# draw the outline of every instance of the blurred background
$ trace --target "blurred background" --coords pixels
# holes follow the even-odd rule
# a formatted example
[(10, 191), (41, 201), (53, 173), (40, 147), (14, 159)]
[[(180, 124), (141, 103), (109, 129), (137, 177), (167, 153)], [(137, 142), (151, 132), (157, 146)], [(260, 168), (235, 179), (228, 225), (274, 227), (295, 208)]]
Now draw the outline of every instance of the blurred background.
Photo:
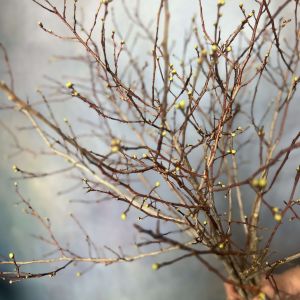
[[(151, 271), (151, 263), (162, 261), (167, 256), (126, 263), (121, 263), (109, 266), (98, 265), (85, 273), (87, 266), (81, 265), (71, 267), (54, 277), (28, 281), (10, 285), (6, 282), (0, 282), (0, 299), (21, 299), (25, 300), (46, 299), (103, 299), (112, 300), (163, 299), (168, 300), (225, 299), (222, 284), (214, 275), (192, 259), (188, 259), (156, 272)], [(29, 0), (0, 0), (0, 42), (4, 44), (9, 55), (15, 80), (15, 89), (21, 98), (37, 99), (36, 89), (42, 89), (48, 82), (45, 76), (64, 82), (75, 77), (83, 77), (88, 73), (84, 67), (71, 61), (61, 62), (54, 60), (53, 55), (78, 55), (84, 52), (78, 44), (62, 41), (43, 32), (37, 24), (40, 20), (48, 28), (61, 33), (67, 32), (59, 21)], [(48, 178), (19, 181), (20, 190), (26, 199), (30, 199), (35, 207), (41, 214), (50, 218), (55, 232), (61, 241), (68, 243), (83, 254), (88, 255), (83, 235), (68, 215), (73, 212), (85, 227), (92, 238), (98, 245), (116, 247), (120, 245), (129, 253), (134, 253), (133, 245), (136, 233), (132, 228), (137, 216), (129, 216), (126, 222), (120, 221), (120, 215), (124, 206), (109, 203), (99, 206), (70, 203), (70, 200), (91, 197), (85, 195), (83, 187), (77, 187), (72, 194), (57, 194), (73, 185), (71, 178), (53, 176)], [(38, 157), (33, 154), (17, 155), (16, 149), (12, 148), (13, 140), (10, 134), (0, 126), (0, 254), (4, 258), (12, 250), (18, 259), (25, 260), (42, 257), (49, 248), (31, 235), (44, 234), (36, 220), (23, 213), (14, 187), (15, 175), (12, 171), (13, 164), (29, 170), (56, 170), (61, 164), (60, 160), (47, 157)], [(197, 0), (171, 0), (171, 17), (173, 37), (176, 41), (175, 49), (182, 49), (184, 41), (180, 39), (188, 29), (192, 16), (198, 13)], [(16, 132), (20, 142), (24, 148), (42, 149), (42, 144), (35, 132), (26, 130), (28, 122), (21, 113), (7, 110), (0, 110), (0, 121)], [(239, 1), (229, 0), (228, 7), (224, 8), (224, 14), (229, 16), (222, 22), (222, 31), (226, 34), (238, 25), (242, 16), (238, 7)], [(84, 106), (75, 106), (68, 103), (54, 107), (56, 115), (62, 120), (65, 116), (75, 127), (78, 113), (88, 116), (89, 110)], [(84, 21), (90, 24), (97, 6), (97, 1), (78, 1), (80, 14), (84, 15)], [(147, 1), (141, 0), (140, 5), (142, 19), (155, 18), (159, 1)], [(124, 33), (128, 28), (129, 22), (117, 0), (113, 0), (118, 23)], [(300, 248), (298, 239), (285, 239), (283, 253), (289, 253)], [(215, 14), (216, 1), (210, 1), (206, 6), (205, 16), (212, 26)], [(274, 193), (277, 203), (283, 202), (280, 194), (284, 195), (285, 182), (283, 177), (282, 184)], [(6, 68), (0, 55), (0, 80), (7, 80)], [(295, 116), (300, 112), (296, 109), (289, 120), (291, 131), (295, 131)], [(136, 50), (142, 53), (150, 50), (145, 45), (139, 45)], [(0, 93), (0, 106), (8, 104), (4, 96)], [(137, 1), (127, 1), (129, 9), (133, 9)], [(292, 11), (284, 10), (285, 18), (291, 17)], [(283, 247), (279, 238), (275, 248), (279, 250)], [(38, 266), (39, 270), (49, 271), (49, 266)], [(78, 271), (83, 272), (83, 276), (75, 277)], [(245, 5), (251, 10), (249, 1), (245, 1)], [(213, 264), (219, 268), (218, 262), (212, 259)], [(282, 230), (281, 238), (288, 232)], [(57, 1), (60, 6), (63, 1)]]

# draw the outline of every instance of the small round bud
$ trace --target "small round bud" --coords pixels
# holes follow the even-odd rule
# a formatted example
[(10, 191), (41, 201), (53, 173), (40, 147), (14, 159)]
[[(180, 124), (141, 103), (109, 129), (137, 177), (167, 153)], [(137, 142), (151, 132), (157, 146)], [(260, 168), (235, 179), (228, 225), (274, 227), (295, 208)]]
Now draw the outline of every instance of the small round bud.
[(251, 181), (251, 185), (254, 187), (257, 187), (258, 185), (258, 179), (254, 178), (256, 179), (254, 179)]
[(216, 44), (213, 44), (211, 47), (212, 52), (213, 52), (217, 51), (218, 47)]
[(281, 213), (275, 213), (274, 215), (274, 219), (276, 222), (280, 222), (282, 220), (282, 216)]
[(226, 47), (226, 51), (229, 52), (233, 51), (232, 50), (232, 45), (231, 47), (230, 45)]
[(260, 178), (258, 181), (258, 187), (262, 189), (266, 187), (267, 183), (267, 179), (265, 178)]
[(117, 146), (112, 146), (111, 148), (111, 152), (114, 153), (120, 152), (119, 151), (119, 146), (115, 145)]
[(115, 138), (111, 140), (111, 151), (112, 153), (116, 153), (120, 151), (120, 149), (121, 141), (119, 139), (115, 139)]
[(65, 88), (72, 89), (73, 87), (73, 83), (71, 81), (67, 81), (69, 82), (66, 82), (65, 86), (67, 87)]
[(181, 100), (176, 106), (177, 110), (178, 109), (184, 110), (185, 106), (185, 100)]

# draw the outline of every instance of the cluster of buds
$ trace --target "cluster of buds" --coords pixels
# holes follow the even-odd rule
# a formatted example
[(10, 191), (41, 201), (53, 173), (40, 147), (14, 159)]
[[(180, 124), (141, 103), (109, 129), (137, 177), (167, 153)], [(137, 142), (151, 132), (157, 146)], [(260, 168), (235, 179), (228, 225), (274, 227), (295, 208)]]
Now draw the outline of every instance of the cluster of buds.
[(234, 149), (228, 149), (227, 152), (228, 154), (235, 155), (237, 151)]
[(173, 81), (174, 78), (172, 77), (177, 74), (176, 68), (175, 70), (173, 64), (169, 64), (171, 65), (168, 67), (170, 67), (170, 71), (169, 80), (172, 81)]
[(256, 179), (258, 178), (256, 178), (251, 181), (251, 185), (256, 188), (260, 189), (264, 189), (267, 185), (267, 179), (265, 177), (261, 177), (261, 178)]
[(232, 136), (230, 137), (236, 137), (236, 136), (244, 131), (242, 127), (240, 126), (239, 126), (233, 131), (232, 131), (230, 135)]
[(18, 168), (15, 164), (14, 166), (13, 164), (12, 169), (14, 172), (18, 172)]
[(74, 88), (74, 84), (70, 81), (67, 81), (65, 85), (65, 87), (71, 90), (72, 94), (72, 96), (79, 96), (78, 90), (77, 92)]
[(197, 50), (199, 56), (197, 62), (199, 63), (197, 64), (202, 64), (202, 63), (205, 58), (207, 54), (207, 50), (203, 48), (201, 51), (201, 53), (198, 51)]
[(120, 151), (121, 141), (118, 139), (112, 139), (111, 142), (111, 151), (112, 153), (116, 153)]
[(218, 186), (219, 186), (223, 188), (227, 187), (226, 186), (225, 184), (220, 181), (218, 182)]
[(273, 216), (275, 221), (280, 222), (282, 219), (282, 215), (278, 207), (273, 207), (273, 209), (272, 209), (274, 214)]

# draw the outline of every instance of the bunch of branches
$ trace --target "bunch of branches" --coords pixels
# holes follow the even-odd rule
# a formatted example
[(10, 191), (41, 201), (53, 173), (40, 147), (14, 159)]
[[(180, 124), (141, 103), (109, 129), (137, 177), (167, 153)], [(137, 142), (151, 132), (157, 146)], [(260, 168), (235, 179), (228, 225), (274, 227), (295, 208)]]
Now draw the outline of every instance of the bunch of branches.
[[(222, 11), (227, 5), (224, 0), (204, 5), (202, 0), (196, 1), (199, 9), (190, 21), (190, 29), (183, 38), (182, 56), (172, 50), (171, 3), (167, 0), (158, 1), (156, 17), (149, 23), (145, 23), (139, 12), (139, 5), (133, 12), (123, 0), (124, 13), (131, 24), (126, 36), (121, 30), (113, 9), (116, 1), (100, 0), (92, 22), (85, 27), (79, 16), (77, 0), (55, 6), (50, 0), (33, 0), (36, 4), (63, 23), (70, 34), (66, 36), (47, 28), (46, 24), (39, 22), (40, 29), (57, 38), (74, 42), (85, 50), (84, 55), (55, 57), (62, 60), (71, 60), (87, 65), (90, 77), (66, 82), (50, 79), (49, 96), (38, 90), (40, 101), (25, 100), (15, 91), (13, 74), (5, 48), (1, 45), (8, 70), (9, 81), (0, 83), (0, 87), (11, 104), (1, 106), (2, 110), (15, 109), (26, 115), (30, 123), (52, 154), (68, 162), (69, 166), (54, 172), (35, 173), (14, 165), (13, 169), (21, 178), (36, 178), (63, 173), (79, 174), (81, 185), (99, 198), (98, 204), (106, 200), (123, 202), (128, 206), (121, 216), (124, 221), (131, 210), (136, 210), (140, 216), (135, 227), (146, 240), (137, 243), (140, 252), (132, 257), (110, 248), (113, 258), (100, 257), (98, 248), (75, 215), (71, 216), (84, 234), (89, 248), (89, 256), (76, 255), (76, 250), (65, 246), (56, 238), (49, 219), (45, 220), (20, 191), (16, 183), (16, 190), (27, 213), (36, 218), (48, 234), (39, 238), (53, 250), (55, 257), (20, 261), (12, 253), (0, 262), (1, 266), (13, 266), (15, 270), (1, 272), (1, 277), (11, 282), (55, 274), (73, 263), (110, 264), (123, 261), (127, 262), (172, 251), (177, 255), (175, 259), (153, 264), (152, 268), (156, 270), (192, 256), (225, 282), (233, 284), (244, 298), (248, 299), (259, 292), (259, 283), (263, 275), (271, 280), (276, 267), (300, 257), (300, 252), (278, 260), (269, 261), (273, 241), (283, 223), (299, 221), (299, 200), (296, 195), (300, 176), (299, 168), (288, 169), (291, 188), (286, 188), (286, 198), (280, 200), (281, 206), (277, 207), (270, 195), (280, 185), (280, 176), (290, 160), (290, 154), (300, 148), (300, 131), (291, 137), (287, 135), (286, 128), (299, 79), (296, 75), (299, 67), (299, 42), (298, 1), (282, 1), (272, 7), (269, 0), (256, 0), (251, 12), (239, 3), (241, 21), (232, 32), (226, 35), (221, 31), (223, 19)], [(73, 100), (75, 106), (82, 101), (98, 121), (93, 123), (90, 118), (80, 120), (91, 129), (83, 135), (76, 134), (76, 129), (68, 119), (59, 121), (51, 106), (60, 97)], [(22, 272), (23, 265), (51, 264), (59, 262), (63, 264), (60, 268), (42, 273)], [(263, 227), (261, 218), (262, 208), (266, 216), (274, 218), (265, 238), (261, 238)], [(206, 6), (216, 6), (216, 16), (212, 25), (205, 18)], [(216, 257), (223, 263), (226, 271), (215, 269), (207, 259), (210, 254)], [(104, 144), (100, 151), (91, 147), (83, 141), (87, 136)], [(150, 47), (148, 52), (136, 53), (133, 47), (142, 40)], [(15, 145), (23, 155), (29, 150), (22, 147), (14, 135)], [(282, 16), (287, 9), (294, 10), (294, 15), (286, 19)], [(247, 162), (249, 151), (257, 153), (255, 161)], [(145, 218), (153, 220), (152, 227), (142, 225)], [(292, 37), (288, 41), (283, 37), (287, 27)], [(263, 95), (266, 86), (272, 93)], [(42, 104), (45, 108), (42, 113), (37, 106)], [(1, 124), (5, 128), (13, 134), (9, 127)]]

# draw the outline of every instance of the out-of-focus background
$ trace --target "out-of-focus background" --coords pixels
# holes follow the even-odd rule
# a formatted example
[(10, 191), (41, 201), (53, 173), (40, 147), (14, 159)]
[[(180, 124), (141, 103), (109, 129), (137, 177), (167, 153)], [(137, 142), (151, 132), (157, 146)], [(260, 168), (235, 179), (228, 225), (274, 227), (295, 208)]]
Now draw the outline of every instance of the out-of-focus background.
[[(185, 260), (156, 272), (151, 271), (151, 264), (164, 258), (153, 258), (135, 262), (115, 264), (107, 267), (100, 265), (95, 267), (81, 277), (76, 277), (76, 272), (85, 270), (86, 266), (73, 266), (62, 272), (53, 278), (46, 278), (9, 285), (5, 282), (0, 282), (0, 299), (20, 299), (24, 300), (47, 299), (99, 299), (112, 300), (163, 299), (168, 300), (225, 299), (221, 282), (211, 273), (192, 259)], [(58, 31), (65, 32), (64, 28), (59, 21), (29, 0), (0, 0), (0, 42), (4, 44), (8, 52), (14, 75), (16, 93), (24, 98), (37, 99), (36, 88), (42, 89), (47, 82), (45, 76), (51, 77), (64, 83), (68, 78), (85, 76), (86, 71), (81, 65), (73, 62), (57, 62), (52, 59), (53, 55), (74, 55), (82, 53), (81, 47), (75, 43), (68, 43), (48, 35), (39, 28), (37, 24), (40, 20), (48, 28)], [(30, 199), (41, 213), (51, 219), (55, 232), (62, 241), (70, 242), (72, 247), (86, 255), (86, 245), (82, 234), (69, 217), (69, 212), (73, 212), (85, 226), (93, 239), (100, 245), (116, 246), (123, 245), (125, 250), (132, 252), (135, 233), (131, 226), (136, 219), (129, 217), (125, 223), (120, 220), (121, 206), (109, 204), (100, 206), (90, 205), (70, 204), (69, 199), (77, 199), (84, 196), (84, 190), (79, 188), (71, 194), (56, 195), (71, 185), (55, 176), (46, 179), (37, 179), (18, 182), (20, 189), (26, 198)], [(12, 149), (12, 139), (8, 132), (1, 128), (0, 138), (0, 256), (7, 256), (7, 252), (14, 251), (16, 257), (25, 260), (40, 257), (47, 252), (47, 247), (32, 237), (32, 234), (43, 234), (42, 229), (37, 226), (37, 221), (23, 213), (13, 185), (15, 175), (10, 167), (15, 164), (26, 169), (39, 170), (54, 169), (59, 166), (59, 161), (46, 157), (36, 157), (29, 153), (26, 157), (15, 155), (16, 149)], [(190, 24), (191, 17), (198, 13), (197, 0), (171, 0), (172, 29), (178, 50), (182, 48), (182, 37)], [(28, 131), (22, 127), (30, 125), (20, 113), (5, 110), (0, 112), (0, 121), (17, 132), (23, 147), (41, 149), (40, 138), (32, 131)], [(242, 17), (238, 7), (238, 1), (230, 0), (229, 7), (223, 10), (229, 16), (223, 24), (222, 30), (226, 32), (236, 27)], [(66, 117), (75, 124), (78, 113), (76, 106), (67, 104), (55, 108), (58, 116), (62, 119)], [(140, 3), (142, 18), (155, 18), (159, 1), (142, 1)], [(78, 1), (85, 15), (85, 22), (92, 21), (97, 1)], [(120, 0), (114, 0), (116, 4), (116, 13), (119, 26), (125, 33), (129, 23), (119, 4)], [(216, 4), (211, 1), (206, 6), (205, 16), (211, 26), (214, 20)], [(7, 80), (1, 53), (0, 79)], [(285, 240), (285, 247), (289, 249), (298, 248), (293, 241)], [(8, 104), (1, 93), (0, 98), (0, 106)], [(136, 1), (128, 2), (129, 9), (134, 9)], [(143, 52), (150, 51), (141, 45), (137, 51)], [(80, 108), (86, 117), (89, 113), (88, 109)], [(44, 266), (44, 271), (48, 270), (48, 266)], [(285, 11), (287, 18), (290, 12)], [(290, 119), (291, 127), (294, 121)], [(278, 190), (277, 197), (282, 192)], [(219, 262), (213, 262), (217, 267)]]

